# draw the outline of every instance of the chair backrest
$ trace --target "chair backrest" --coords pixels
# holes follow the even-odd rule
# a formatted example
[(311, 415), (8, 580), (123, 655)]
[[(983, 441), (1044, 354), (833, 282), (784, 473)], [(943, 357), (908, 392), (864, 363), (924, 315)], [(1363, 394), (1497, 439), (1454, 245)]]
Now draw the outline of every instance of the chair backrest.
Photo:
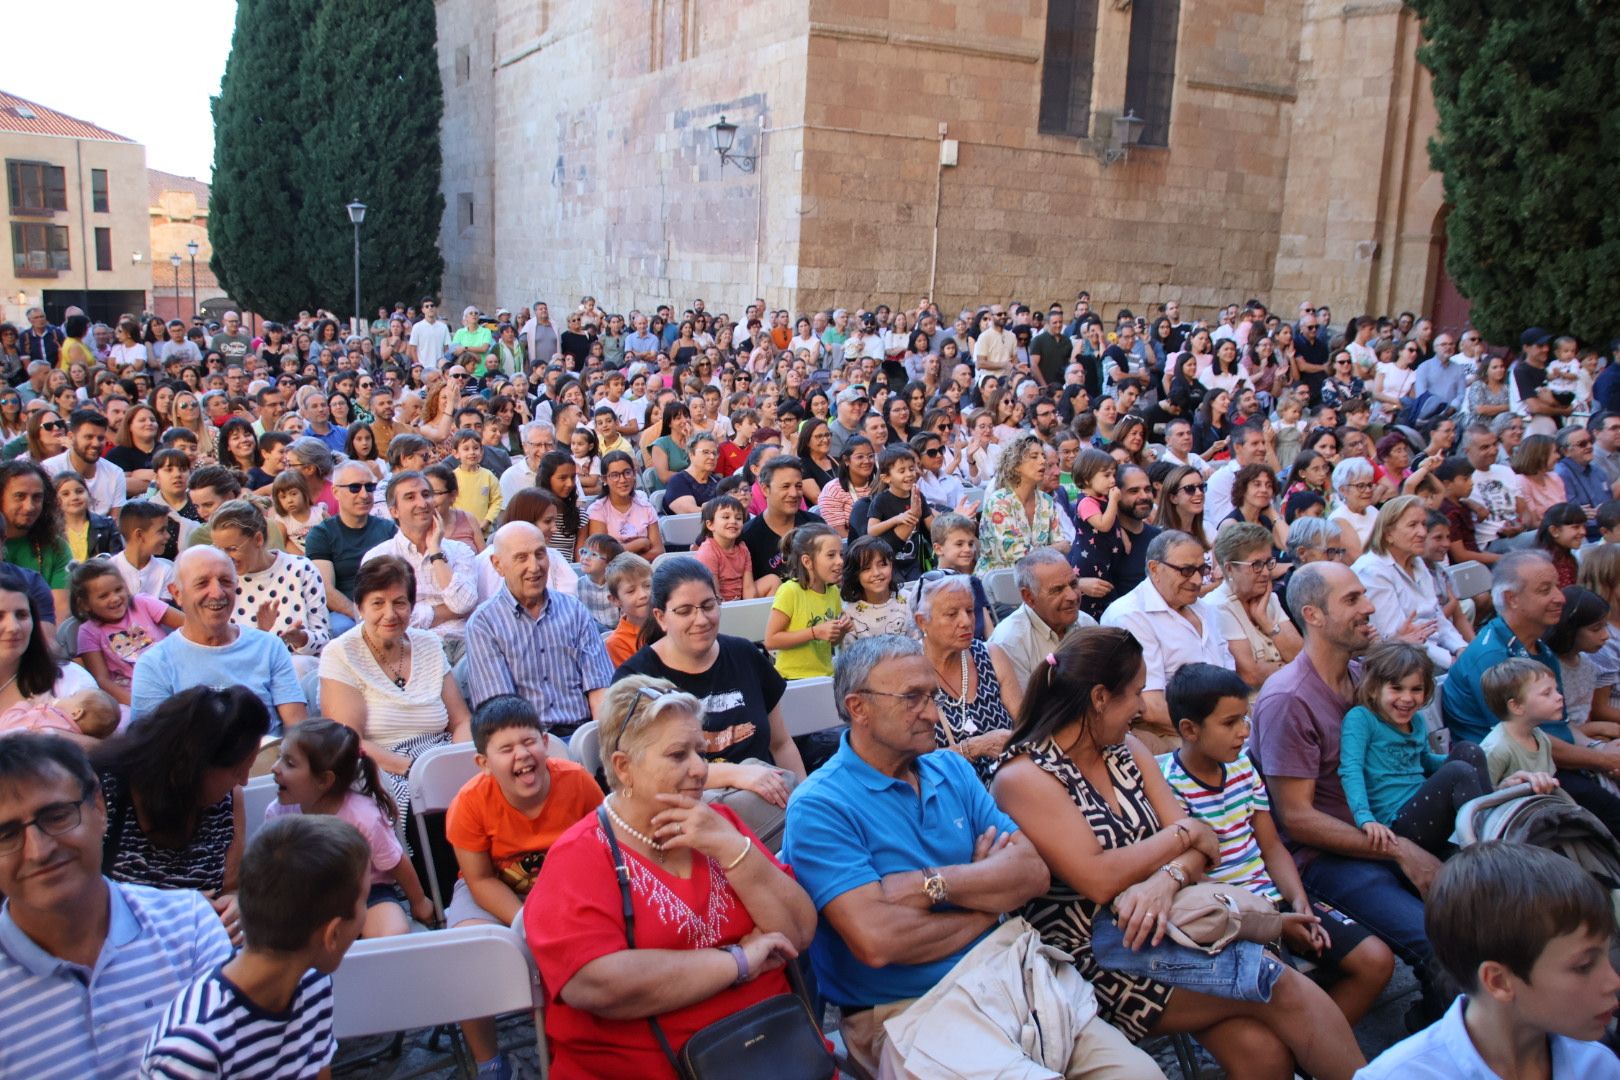
[(661, 536), (666, 545), (691, 548), (697, 545), (701, 536), (701, 513), (684, 513), (669, 515), (661, 518), (658, 523)]
[(719, 633), (740, 637), (755, 643), (763, 643), (773, 599), (768, 597), (751, 600), (741, 600), (721, 604)]
[(1492, 581), (1492, 575), (1489, 568), (1477, 561), (1468, 561), (1447, 567), (1448, 578), (1458, 597), (1469, 598), (1489, 593)]
[(837, 712), (833, 689), (833, 678), (826, 676), (789, 681), (779, 706), (791, 735), (800, 736), (827, 729), (841, 727), (843, 723)]
[(1015, 607), (1021, 605), (1022, 599), (1017, 586), (1014, 571), (1008, 567), (989, 571), (983, 576), (983, 584), (989, 598), (994, 604)]
[(250, 840), (264, 823), (266, 810), (277, 798), (278, 791), (274, 778), (268, 775), (253, 776), (244, 788), (245, 839)]
[(663, 511), (665, 496), (665, 492), (662, 488), (651, 493), (650, 497), (650, 501), (654, 509), (658, 514), (662, 515)]
[(985, 488), (976, 486), (969, 486), (964, 488), (963, 497), (968, 500), (982, 505), (985, 493)]
[(576, 729), (568, 743), (568, 756), (578, 763), (594, 776), (602, 767), (597, 721), (591, 720)]
[(661, 563), (670, 559), (687, 555), (689, 552), (666, 550), (655, 557), (651, 564), (652, 569), (656, 569)]
[(461, 787), (478, 772), (472, 743), (453, 743), (430, 748), (415, 760), (409, 773), (410, 803), (414, 812), (423, 813), (445, 811)]
[(354, 1038), (425, 1028), (517, 1011), (529, 1011), (542, 1029), (541, 1009), (544, 1000), (532, 954), (512, 927), (482, 924), (423, 933), (367, 939), (354, 943), (333, 975), (333, 1033), (338, 1039)]

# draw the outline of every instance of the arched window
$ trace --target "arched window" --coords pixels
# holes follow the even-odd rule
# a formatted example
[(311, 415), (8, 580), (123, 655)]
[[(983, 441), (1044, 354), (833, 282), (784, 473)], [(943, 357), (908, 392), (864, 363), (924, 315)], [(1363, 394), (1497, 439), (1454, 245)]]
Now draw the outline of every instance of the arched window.
[(1083, 137), (1088, 135), (1094, 67), (1095, 42), (1098, 17), (1098, 0), (1049, 0), (1038, 128), (1041, 133)]

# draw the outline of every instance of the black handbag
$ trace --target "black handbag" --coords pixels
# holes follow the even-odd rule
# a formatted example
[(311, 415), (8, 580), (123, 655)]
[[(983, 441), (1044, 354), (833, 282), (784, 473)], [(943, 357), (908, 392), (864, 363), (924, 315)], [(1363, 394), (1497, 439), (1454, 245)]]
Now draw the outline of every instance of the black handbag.
[[(655, 1016), (647, 1018), (655, 1038), (678, 1076), (686, 1080), (753, 1080), (767, 1075), (776, 1080), (829, 1080), (836, 1075), (836, 1063), (813, 1016), (795, 962), (785, 966), (793, 992), (773, 996), (704, 1027), (692, 1036), (677, 1056)], [(596, 812), (610, 850), (619, 887), (628, 947), (635, 949), (633, 906), (626, 861), (603, 805)]]

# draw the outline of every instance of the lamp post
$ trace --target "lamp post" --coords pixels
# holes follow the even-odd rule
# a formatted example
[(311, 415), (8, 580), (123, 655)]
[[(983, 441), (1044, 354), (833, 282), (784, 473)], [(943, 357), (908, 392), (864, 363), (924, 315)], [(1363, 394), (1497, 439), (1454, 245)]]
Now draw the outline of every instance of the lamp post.
[(178, 253), (170, 254), (169, 261), (173, 269), (176, 306), (175, 318), (179, 317), (181, 303), (179, 270), (182, 263), (182, 258)]
[(360, 226), (364, 219), (367, 209), (366, 205), (356, 200), (346, 205), (348, 215), (354, 227), (354, 303), (355, 333), (360, 334), (361, 316), (360, 253)]
[(199, 243), (194, 239), (187, 242), (186, 246), (190, 257), (191, 281), (191, 288), (193, 304), (192, 316), (196, 316), (198, 309), (198, 301), (196, 277), (196, 259), (200, 249)]
[(753, 173), (757, 160), (756, 156), (737, 154), (732, 153), (738, 126), (727, 121), (723, 113), (717, 122), (708, 126), (713, 139), (714, 148), (720, 159), (722, 172), (728, 162), (744, 173)]

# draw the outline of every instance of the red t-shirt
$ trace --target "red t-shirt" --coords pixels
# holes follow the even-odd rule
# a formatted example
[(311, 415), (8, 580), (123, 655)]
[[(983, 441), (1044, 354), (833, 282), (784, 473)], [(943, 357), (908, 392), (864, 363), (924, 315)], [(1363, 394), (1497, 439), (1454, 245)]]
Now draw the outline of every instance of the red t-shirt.
[(716, 475), (722, 478), (729, 477), (746, 462), (749, 448), (737, 444), (728, 440), (722, 443), (719, 450)]
[[(552, 1080), (591, 1080), (602, 1077), (675, 1078), (645, 1019), (609, 1020), (564, 1004), (561, 989), (587, 963), (627, 948), (619, 889), (608, 845), (594, 813), (574, 825), (553, 844), (523, 912), (526, 937), (536, 957), (548, 995), (544, 1024), (553, 1055)], [(737, 944), (756, 927), (746, 908), (726, 881), (722, 867), (707, 857), (694, 856), (692, 876), (683, 881), (621, 844), (629, 867), (637, 949), (695, 950)], [(676, 1054), (696, 1031), (716, 1021), (790, 988), (780, 968), (737, 987), (727, 988), (706, 1001), (657, 1017)], [(760, 850), (749, 858), (764, 856), (788, 873), (728, 807), (714, 808)]]

